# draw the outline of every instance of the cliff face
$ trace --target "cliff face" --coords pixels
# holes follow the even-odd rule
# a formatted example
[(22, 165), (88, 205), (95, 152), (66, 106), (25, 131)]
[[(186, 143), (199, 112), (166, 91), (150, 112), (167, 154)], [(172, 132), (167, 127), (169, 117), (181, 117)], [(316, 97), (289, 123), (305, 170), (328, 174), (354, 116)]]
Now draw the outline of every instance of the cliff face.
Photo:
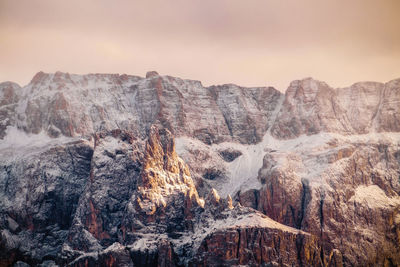
[(1, 265), (8, 265), (18, 260), (25, 260), (31, 263), (38, 263), (47, 258), (54, 259), (58, 257), (63, 241), (67, 237), (77, 210), (78, 202), (84, 190), (89, 175), (93, 149), (92, 143), (84, 140), (48, 140), (41, 138), (39, 146), (33, 143), (22, 146), (14, 145), (10, 148), (2, 150), (0, 178), (1, 176), (1, 245)]
[(399, 80), (394, 80), (385, 84), (373, 82), (367, 82), (357, 83), (347, 88), (333, 89), (325, 83), (308, 78), (306, 79), (292, 82), (286, 92), (283, 106), (272, 129), (273, 135), (278, 138), (292, 138), (297, 137), (303, 134), (310, 135), (322, 132), (327, 132), (338, 133), (346, 135), (355, 134), (364, 134), (374, 132), (399, 132)]
[[(341, 252), (341, 261), (345, 266), (361, 262), (372, 265), (383, 265), (391, 261), (395, 266), (399, 264), (399, 211), (400, 199), (398, 194), (399, 190), (399, 161), (396, 157), (400, 148), (389, 143), (369, 144), (362, 144), (358, 143), (339, 147), (335, 144), (315, 153), (316, 161), (311, 164), (307, 160), (312, 156), (305, 151), (295, 151), (289, 160), (285, 155), (285, 162), (276, 164), (274, 169), (270, 169), (271, 162), (282, 161), (281, 155), (273, 153), (265, 156), (263, 167), (260, 172), (260, 177), (264, 184), (255, 198), (250, 201), (256, 208), (280, 222), (319, 236), (322, 244), (324, 262), (328, 264), (331, 260), (331, 252)], [(368, 251), (363, 254), (354, 254), (349, 251)], [(310, 169), (315, 163), (320, 169), (314, 170)]]
[[(61, 135), (70, 136), (90, 135), (99, 131), (121, 129), (132, 131), (137, 135), (145, 138), (152, 124), (157, 124), (168, 129), (176, 136), (189, 135), (209, 144), (233, 139), (245, 143), (252, 143), (260, 141), (268, 126), (268, 120), (278, 101), (281, 96), (280, 92), (272, 88), (245, 88), (232, 85), (209, 87), (203, 87), (199, 81), (185, 80), (168, 76), (161, 76), (154, 72), (146, 78), (124, 75), (104, 74), (72, 75), (58, 72), (54, 74), (47, 74), (39, 72), (26, 87), (22, 88), (6, 83), (2, 84), (1, 90), (10, 97), (4, 101), (16, 103), (16, 112), (4, 118), (3, 125), (7, 119), (13, 119), (15, 125), (29, 133), (38, 133), (43, 131), (54, 137)], [(5, 135), (5, 127), (0, 134)]]
[(0, 83), (0, 265), (27, 264), (33, 265), (110, 266), (219, 266), (268, 264), (272, 266), (400, 266), (400, 79), (383, 84), (370, 82), (357, 83), (347, 88), (333, 89), (325, 83), (309, 78), (292, 82), (285, 94), (270, 87), (245, 88), (234, 85), (203, 87), (200, 82), (159, 75), (154, 71), (143, 77), (108, 74), (73, 75), (58, 72), (54, 74), (38, 73), (28, 85), (22, 88), (11, 82)]
[(264, 263), (268, 263), (272, 266), (288, 266), (292, 265), (299, 266), (319, 266), (320, 262), (318, 245), (315, 237), (301, 233), (296, 234), (280, 230), (265, 228), (244, 228), (229, 229), (212, 233), (204, 239), (192, 264), (196, 266), (235, 266), (239, 265), (258, 266)]

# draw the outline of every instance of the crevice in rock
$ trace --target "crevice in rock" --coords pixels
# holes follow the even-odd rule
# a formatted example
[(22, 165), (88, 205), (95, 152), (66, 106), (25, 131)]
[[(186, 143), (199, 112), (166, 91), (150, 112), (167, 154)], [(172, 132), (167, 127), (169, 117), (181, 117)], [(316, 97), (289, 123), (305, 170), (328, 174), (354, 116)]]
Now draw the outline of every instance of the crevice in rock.
[(296, 242), (297, 256), (299, 264), (299, 266), (304, 266), (302, 259), (301, 253), (303, 249), (303, 241), (304, 237), (302, 236), (298, 236), (298, 238), (296, 238)]
[(323, 207), (325, 199), (325, 194), (326, 193), (322, 192), (320, 197), (319, 214), (319, 218), (321, 230), (321, 234), (322, 233), (324, 225), (324, 212)]
[(239, 259), (240, 259), (240, 254), (239, 256), (240, 250), (241, 237), (241, 233), (240, 229), (237, 230), (238, 234), (238, 242), (236, 254), (236, 258)]
[(302, 187), (301, 206), (300, 213), (296, 224), (296, 228), (298, 229), (302, 229), (302, 226), (303, 222), (307, 207), (310, 201), (310, 196), (311, 198), (310, 192), (309, 181), (304, 179), (300, 182), (302, 183)]
[(292, 221), (295, 225), (296, 223), (296, 212), (295, 208), (291, 205), (288, 205), (288, 206), (290, 210)]
[(223, 112), (219, 106), (218, 104), (218, 108), (220, 109), (226, 124), (229, 131), (231, 137), (235, 136), (233, 135), (233, 131), (231, 123), (230, 124), (228, 117), (227, 119), (227, 115)]
[(320, 258), (321, 266), (325, 266), (325, 263), (324, 250), (323, 246), (321, 246), (320, 253)]
[(255, 204), (254, 202), (254, 208), (257, 209), (259, 202), (259, 194), (260, 194), (259, 190), (255, 190), (253, 191), (254, 195)]
[[(319, 207), (319, 213), (320, 231), (320, 240), (323, 241), (324, 239), (324, 207), (325, 197), (325, 193), (323, 190), (320, 194)], [(326, 266), (325, 261), (326, 263), (324, 251), (324, 246), (321, 246), (320, 254), (320, 258), (322, 266)], [(328, 260), (329, 262), (331, 257), (329, 257)]]

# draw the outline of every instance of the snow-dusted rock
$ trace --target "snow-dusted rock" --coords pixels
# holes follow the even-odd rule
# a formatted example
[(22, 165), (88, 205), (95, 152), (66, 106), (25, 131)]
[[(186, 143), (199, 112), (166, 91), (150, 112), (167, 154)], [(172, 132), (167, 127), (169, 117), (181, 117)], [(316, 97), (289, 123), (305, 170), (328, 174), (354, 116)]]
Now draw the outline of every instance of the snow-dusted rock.
[(32, 143), (20, 146), (16, 143), (11, 143), (11, 146), (1, 145), (0, 172), (0, 227), (1, 231), (0, 246), (0, 265), (7, 265), (19, 259), (31, 263), (44, 259), (56, 259), (71, 226), (72, 220), (78, 205), (78, 201), (83, 192), (87, 177), (89, 174), (93, 147), (92, 143), (86, 140), (52, 140), (40, 139), (40, 146), (36, 145), (38, 141), (31, 138)]
[(121, 222), (124, 216), (127, 202), (136, 188), (137, 180), (143, 164), (143, 153), (144, 143), (129, 132), (118, 130), (107, 132), (98, 132), (94, 138), (94, 152), (92, 158), (90, 172), (85, 179), (86, 184), (83, 192), (81, 193), (77, 209), (70, 227), (66, 244), (66, 248), (72, 248), (63, 250), (64, 257), (69, 260), (83, 253), (99, 251), (118, 241)]
[(325, 83), (309, 78), (292, 82), (285, 94), (269, 87), (244, 88), (233, 84), (205, 87), (198, 81), (186, 80), (150, 72), (144, 77), (113, 74), (77, 75), (59, 72), (52, 74), (39, 72), (27, 86), (22, 87), (10, 82), (0, 83), (0, 265), (23, 264), (48, 266), (69, 264), (73, 266), (99, 265), (114, 266), (258, 265), (262, 264), (295, 266), (400, 265), (398, 236), (400, 231), (400, 80), (394, 80), (387, 83), (363, 82), (344, 88), (334, 89)]
[[(327, 264), (332, 264), (331, 253), (339, 253), (341, 265), (356, 265), (362, 263), (366, 265), (383, 265), (391, 262), (395, 265), (400, 263), (400, 252), (396, 236), (400, 228), (400, 224), (393, 219), (399, 216), (400, 200), (400, 167), (399, 163), (400, 135), (396, 134), (387, 139), (381, 136), (382, 140), (377, 140), (372, 143), (353, 138), (349, 139), (342, 136), (333, 139), (321, 146), (316, 145), (305, 149), (300, 147), (294, 148), (288, 153), (278, 151), (267, 153), (264, 159), (263, 167), (258, 174), (263, 184), (262, 188), (256, 192), (254, 199), (253, 206), (277, 221), (319, 236), (322, 248), (321, 260)], [(350, 253), (350, 251), (368, 251), (365, 253)]]
[(273, 88), (246, 88), (229, 85), (210, 87), (203, 87), (199, 81), (185, 80), (173, 77), (159, 75), (155, 72), (149, 72), (145, 78), (134, 76), (111, 74), (99, 74), (77, 75), (59, 72), (52, 74), (38, 72), (27, 86), (20, 88), (15, 84), (7, 83), (1, 84), (1, 90), (6, 97), (1, 103), (13, 104), (17, 107), (10, 107), (3, 119), (4, 128), (10, 124), (31, 133), (47, 132), (52, 138), (60, 135), (73, 136), (88, 135), (105, 130), (120, 129), (132, 131), (137, 135), (144, 137), (152, 124), (158, 124), (168, 129), (176, 136), (189, 135), (209, 144), (233, 139), (245, 143), (251, 143), (259, 141), (269, 126), (268, 120), (281, 98), (281, 93)]

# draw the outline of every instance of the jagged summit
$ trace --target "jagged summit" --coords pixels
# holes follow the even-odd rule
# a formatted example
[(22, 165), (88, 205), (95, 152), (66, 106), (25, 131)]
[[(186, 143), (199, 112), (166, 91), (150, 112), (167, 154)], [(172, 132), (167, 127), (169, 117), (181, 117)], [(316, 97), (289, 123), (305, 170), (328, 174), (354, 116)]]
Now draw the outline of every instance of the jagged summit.
[(152, 78), (158, 76), (159, 76), (158, 72), (154, 71), (150, 71), (148, 72), (147, 72), (145, 77), (148, 78)]

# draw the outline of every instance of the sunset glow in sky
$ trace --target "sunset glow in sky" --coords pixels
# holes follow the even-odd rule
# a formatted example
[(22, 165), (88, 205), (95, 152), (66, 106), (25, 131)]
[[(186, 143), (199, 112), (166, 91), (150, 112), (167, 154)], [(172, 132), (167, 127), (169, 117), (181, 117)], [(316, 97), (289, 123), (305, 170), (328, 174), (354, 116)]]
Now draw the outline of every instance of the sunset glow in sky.
[(281, 1), (261, 0), (159, 0), (133, 1), (81, 0), (65, 1), (43, 0), (0, 0), (0, 82), (9, 80), (26, 85), (38, 71), (51, 72), (59, 71), (82, 74), (89, 73), (123, 73), (144, 76), (147, 70), (155, 70), (162, 74), (199, 80), (205, 85), (231, 83), (247, 86), (273, 86), (284, 92), (291, 80), (310, 77), (325, 81), (333, 87), (344, 87), (358, 81), (372, 80), (383, 82), (400, 77), (400, 0), (354, 0), (350, 1), (290, 0)]

